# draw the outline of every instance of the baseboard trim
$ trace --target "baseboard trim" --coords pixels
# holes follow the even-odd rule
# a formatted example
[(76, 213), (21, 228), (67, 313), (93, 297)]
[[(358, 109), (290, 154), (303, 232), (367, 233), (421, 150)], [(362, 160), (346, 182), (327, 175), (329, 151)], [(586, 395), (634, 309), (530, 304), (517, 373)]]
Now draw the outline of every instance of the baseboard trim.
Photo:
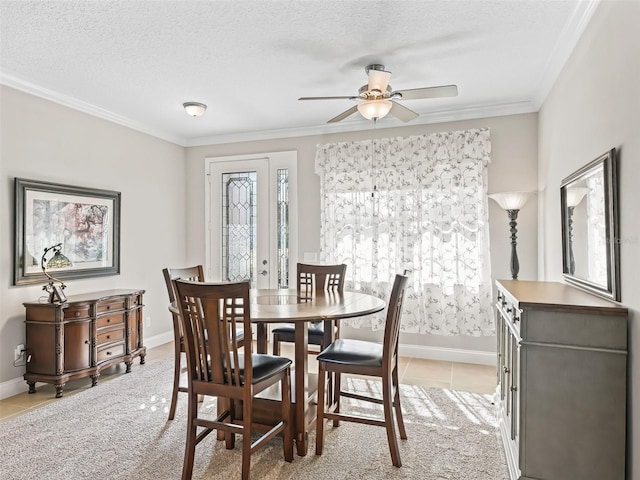
[(483, 351), (456, 349), (430, 346), (399, 344), (399, 355), (435, 360), (478, 364), (496, 366), (496, 353)]
[[(399, 348), (400, 355), (434, 360), (460, 362), (496, 366), (496, 356), (495, 352), (457, 349), (429, 346), (401, 344)], [(20, 376), (13, 379), (0, 383), (0, 400), (26, 391), (27, 387), (23, 377)], [(173, 331), (168, 331), (145, 339), (145, 345), (148, 349), (156, 347), (164, 344), (173, 341)]]
[[(23, 376), (20, 376), (1, 383), (0, 384), (0, 400), (25, 392), (28, 388)], [(171, 330), (161, 334), (146, 338), (144, 342), (145, 346), (149, 349), (173, 341), (173, 331)], [(42, 385), (39, 381), (35, 386)]]

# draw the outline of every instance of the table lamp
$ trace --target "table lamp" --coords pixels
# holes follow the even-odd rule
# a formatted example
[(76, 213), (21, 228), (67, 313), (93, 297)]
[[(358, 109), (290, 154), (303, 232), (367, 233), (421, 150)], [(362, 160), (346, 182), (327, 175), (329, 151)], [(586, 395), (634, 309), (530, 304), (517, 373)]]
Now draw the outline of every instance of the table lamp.
[[(45, 248), (41, 261), (41, 267), (43, 272), (49, 280), (48, 284), (43, 286), (43, 290), (49, 294), (48, 303), (66, 302), (66, 297), (62, 291), (67, 287), (62, 281), (54, 277), (47, 272), (47, 269), (52, 269), (68, 267), (72, 266), (72, 262), (67, 257), (61, 253), (62, 247), (62, 243), (58, 243), (58, 244)], [(54, 255), (47, 261), (45, 267), (46, 255), (53, 249)], [(59, 283), (59, 285), (55, 285), (55, 281)]]
[(517, 218), (519, 210), (523, 207), (532, 192), (517, 191), (511, 192), (495, 193), (488, 196), (497, 202), (501, 208), (507, 211), (509, 222), (511, 237), (511, 259), (510, 264), (512, 279), (517, 280), (519, 269), (519, 263), (516, 250), (517, 240)]

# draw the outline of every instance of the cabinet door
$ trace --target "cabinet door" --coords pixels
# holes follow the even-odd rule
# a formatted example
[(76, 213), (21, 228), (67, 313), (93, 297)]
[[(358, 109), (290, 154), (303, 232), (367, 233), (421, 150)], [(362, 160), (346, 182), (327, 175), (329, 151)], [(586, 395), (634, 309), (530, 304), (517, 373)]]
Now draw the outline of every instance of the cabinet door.
[(135, 308), (129, 312), (128, 317), (128, 340), (127, 347), (128, 353), (132, 352), (136, 350), (140, 347), (139, 343), (141, 338), (142, 318), (142, 308)]
[(520, 347), (518, 339), (513, 334), (510, 339), (512, 352), (510, 369), (511, 371), (511, 382), (509, 394), (510, 396), (510, 403), (512, 408), (511, 415), (511, 423), (510, 427), (511, 431), (511, 439), (518, 442), (519, 430), (520, 391)]
[(65, 373), (88, 368), (91, 366), (91, 337), (90, 330), (91, 320), (67, 323), (64, 327), (64, 365)]
[(497, 347), (497, 372), (496, 370), (497, 378), (497, 383), (500, 387), (501, 395), (501, 399), (505, 398), (502, 396), (503, 388), (503, 373), (505, 351), (504, 322), (502, 315), (497, 307), (496, 309), (496, 325)]

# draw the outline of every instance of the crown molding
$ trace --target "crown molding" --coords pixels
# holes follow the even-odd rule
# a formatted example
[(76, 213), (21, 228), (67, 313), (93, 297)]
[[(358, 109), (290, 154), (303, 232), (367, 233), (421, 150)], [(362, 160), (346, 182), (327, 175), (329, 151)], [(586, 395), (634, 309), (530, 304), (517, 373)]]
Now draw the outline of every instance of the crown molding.
[(0, 72), (0, 84), (4, 85), (76, 110), (129, 128), (185, 147), (185, 139), (174, 135), (148, 126), (100, 107), (50, 89), (36, 85), (4, 72)]
[[(325, 135), (358, 131), (370, 130), (372, 124), (370, 120), (358, 120), (318, 126), (247, 132), (202, 137), (189, 139), (184, 146), (189, 147), (256, 141), (307, 136)], [(535, 105), (531, 102), (526, 101), (491, 105), (480, 106), (422, 114), (408, 124), (388, 116), (378, 122), (377, 128), (382, 129), (449, 122), (518, 114), (533, 113), (538, 111)]]
[(569, 21), (560, 35), (546, 64), (542, 80), (534, 97), (534, 102), (539, 111), (569, 58), (597, 8), (602, 0), (581, 0), (577, 4), (575, 9)]

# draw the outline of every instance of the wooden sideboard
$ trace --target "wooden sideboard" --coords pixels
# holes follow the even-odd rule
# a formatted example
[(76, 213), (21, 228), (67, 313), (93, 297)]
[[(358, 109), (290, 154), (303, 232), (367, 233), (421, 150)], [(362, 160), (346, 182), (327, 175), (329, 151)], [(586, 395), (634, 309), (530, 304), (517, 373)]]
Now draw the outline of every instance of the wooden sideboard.
[(144, 290), (106, 290), (67, 297), (67, 302), (57, 304), (34, 302), (26, 302), (26, 372), (23, 376), (29, 387), (29, 393), (34, 393), (36, 381), (54, 384), (56, 388), (56, 397), (62, 397), (63, 388), (67, 381), (78, 378), (91, 377), (93, 387), (97, 384), (100, 371), (109, 366), (124, 362), (129, 374), (133, 359), (139, 355), (141, 365), (145, 362), (146, 349), (143, 345), (143, 298)]
[(512, 480), (619, 480), (625, 478), (626, 379), (627, 373), (627, 328), (628, 310), (618, 304), (604, 300), (562, 283), (512, 280), (498, 280), (497, 287), (498, 386), (496, 396), (499, 427)]

